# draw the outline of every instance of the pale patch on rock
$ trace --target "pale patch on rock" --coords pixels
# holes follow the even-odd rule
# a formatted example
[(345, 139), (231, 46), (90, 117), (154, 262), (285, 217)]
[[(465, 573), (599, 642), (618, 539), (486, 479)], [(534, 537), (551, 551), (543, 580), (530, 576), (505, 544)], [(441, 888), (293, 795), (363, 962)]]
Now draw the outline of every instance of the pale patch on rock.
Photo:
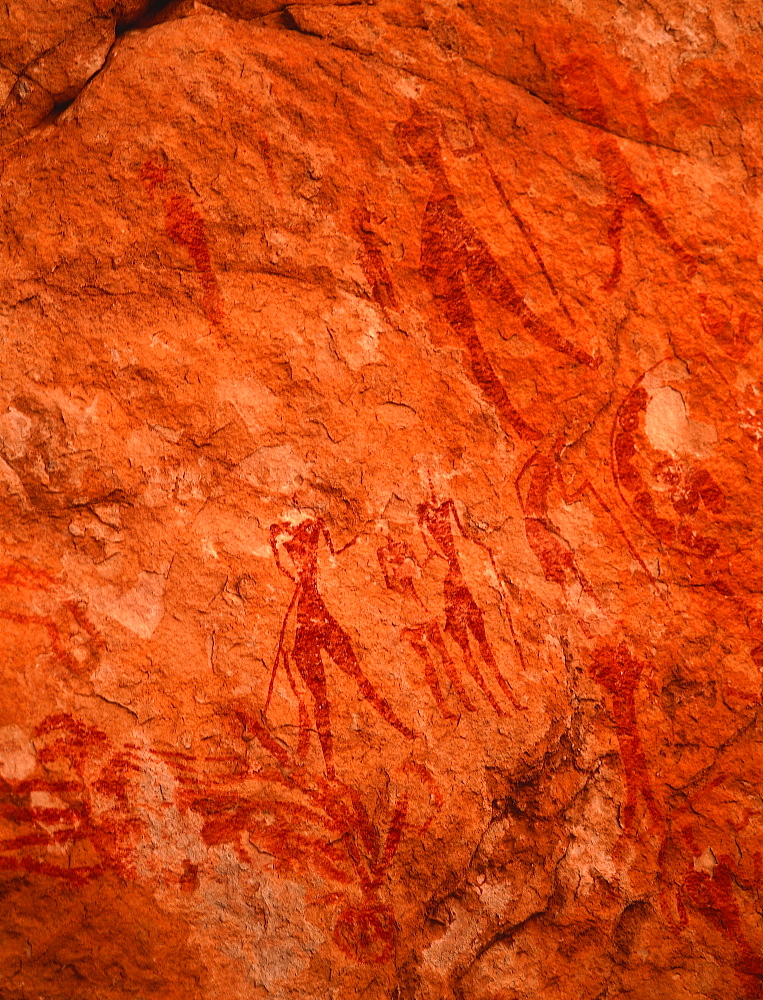
[(36, 757), (32, 746), (21, 728), (17, 725), (10, 725), (0, 728), (0, 777), (9, 781), (22, 781), (32, 774), (36, 766)]
[(271, 418), (278, 408), (278, 400), (274, 393), (258, 380), (250, 378), (245, 380), (233, 379), (221, 381), (217, 387), (216, 394), (221, 402), (231, 404), (239, 415), (250, 433), (259, 435), (268, 428)]
[(653, 447), (673, 455), (689, 453), (698, 456), (704, 456), (710, 453), (717, 439), (717, 433), (714, 427), (693, 420), (688, 416), (684, 399), (680, 392), (669, 386), (663, 386), (654, 390), (647, 405), (645, 425), (646, 434)]
[(145, 639), (150, 639), (161, 621), (164, 613), (163, 597), (166, 581), (164, 577), (158, 574), (141, 572), (135, 585), (131, 589), (121, 591), (115, 586), (96, 587), (91, 592), (91, 606), (94, 611), (104, 614), (114, 619), (134, 633)]
[(23, 507), (30, 508), (31, 506), (27, 493), (20, 478), (7, 462), (0, 458), (0, 481), (11, 495), (16, 496), (21, 503)]
[(11, 460), (23, 457), (27, 450), (26, 444), (32, 430), (32, 420), (27, 416), (10, 405), (7, 410), (0, 418), (0, 444), (6, 457)]
[(279, 494), (288, 494), (294, 491), (308, 475), (310, 464), (300, 457), (291, 445), (284, 444), (259, 449), (240, 463), (238, 473), (243, 480), (264, 491)]

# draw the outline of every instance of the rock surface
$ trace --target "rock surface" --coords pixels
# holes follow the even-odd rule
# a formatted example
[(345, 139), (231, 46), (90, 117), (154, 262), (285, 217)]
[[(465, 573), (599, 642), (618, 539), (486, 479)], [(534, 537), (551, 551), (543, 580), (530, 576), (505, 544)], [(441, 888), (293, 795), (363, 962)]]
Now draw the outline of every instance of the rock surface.
[(0, 383), (0, 618), (4, 655), (0, 708), (0, 989), (3, 1000), (112, 1000), (133, 997), (443, 1000), (750, 998), (763, 996), (763, 721), (760, 704), (763, 663), (763, 382), (761, 268), (763, 9), (761, 2), (434, 0), (283, 4), (275, 0), (14, 2), (0, 15), (0, 173), (2, 364)]

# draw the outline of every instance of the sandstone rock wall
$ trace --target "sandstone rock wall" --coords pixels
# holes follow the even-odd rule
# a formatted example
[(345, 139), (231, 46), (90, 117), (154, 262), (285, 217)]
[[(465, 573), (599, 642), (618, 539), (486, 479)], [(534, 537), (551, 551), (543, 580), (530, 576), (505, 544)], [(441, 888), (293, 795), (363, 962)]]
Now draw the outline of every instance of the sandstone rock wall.
[(438, 0), (282, 4), (278, 0), (9, 2), (0, 16), (0, 323), (0, 633), (0, 996), (5, 1000), (115, 1000), (156, 997), (406, 1000), (679, 1000), (759, 998), (763, 982), (762, 870), (763, 440), (761, 237), (763, 6), (758, 1)]

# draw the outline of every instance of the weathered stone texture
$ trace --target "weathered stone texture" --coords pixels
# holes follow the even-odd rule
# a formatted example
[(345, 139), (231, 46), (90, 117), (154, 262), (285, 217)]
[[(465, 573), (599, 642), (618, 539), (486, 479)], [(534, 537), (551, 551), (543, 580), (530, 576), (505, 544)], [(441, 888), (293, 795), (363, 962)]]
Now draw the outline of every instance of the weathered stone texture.
[(0, 632), (0, 997), (7, 1000), (115, 1000), (152, 997), (436, 1000), (753, 999), (763, 990), (762, 892), (763, 386), (761, 275), (763, 4), (752, 2), (433, 0), (284, 4), (271, 0), (29, 3), (0, 13), (0, 323)]

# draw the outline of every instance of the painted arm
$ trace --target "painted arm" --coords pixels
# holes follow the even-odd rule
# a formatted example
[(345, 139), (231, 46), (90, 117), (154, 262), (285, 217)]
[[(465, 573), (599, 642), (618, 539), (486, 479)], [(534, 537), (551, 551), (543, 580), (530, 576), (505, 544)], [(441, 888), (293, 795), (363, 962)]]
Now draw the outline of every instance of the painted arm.
[(422, 535), (422, 538), (428, 554), (422, 566), (426, 567), (431, 559), (435, 557), (439, 557), (444, 559), (446, 558), (430, 544), (430, 533), (426, 523), (426, 516), (428, 508), (428, 503), (423, 503), (418, 506), (418, 525)]
[(522, 512), (526, 514), (525, 503), (521, 493), (522, 484), (522, 480), (529, 470), (540, 458), (539, 452), (536, 451), (528, 458), (515, 478), (515, 487)]
[(282, 563), (280, 557), (278, 536), (279, 537), (281, 525), (275, 524), (270, 525), (270, 543), (274, 556), (276, 564), (280, 572), (296, 583), (298, 582), (296, 577)]
[(338, 549), (335, 549), (330, 531), (323, 518), (319, 518), (317, 524), (322, 534), (332, 556), (340, 554), (350, 547), (355, 544), (358, 539), (358, 535), (354, 536), (350, 541)]
[(462, 537), (476, 545), (482, 549), (487, 553), (496, 576), (500, 585), (500, 577), (499, 577), (494, 555), (492, 549), (485, 543), (481, 541), (472, 534), (465, 530), (457, 511), (454, 501), (451, 499), (446, 502)]

